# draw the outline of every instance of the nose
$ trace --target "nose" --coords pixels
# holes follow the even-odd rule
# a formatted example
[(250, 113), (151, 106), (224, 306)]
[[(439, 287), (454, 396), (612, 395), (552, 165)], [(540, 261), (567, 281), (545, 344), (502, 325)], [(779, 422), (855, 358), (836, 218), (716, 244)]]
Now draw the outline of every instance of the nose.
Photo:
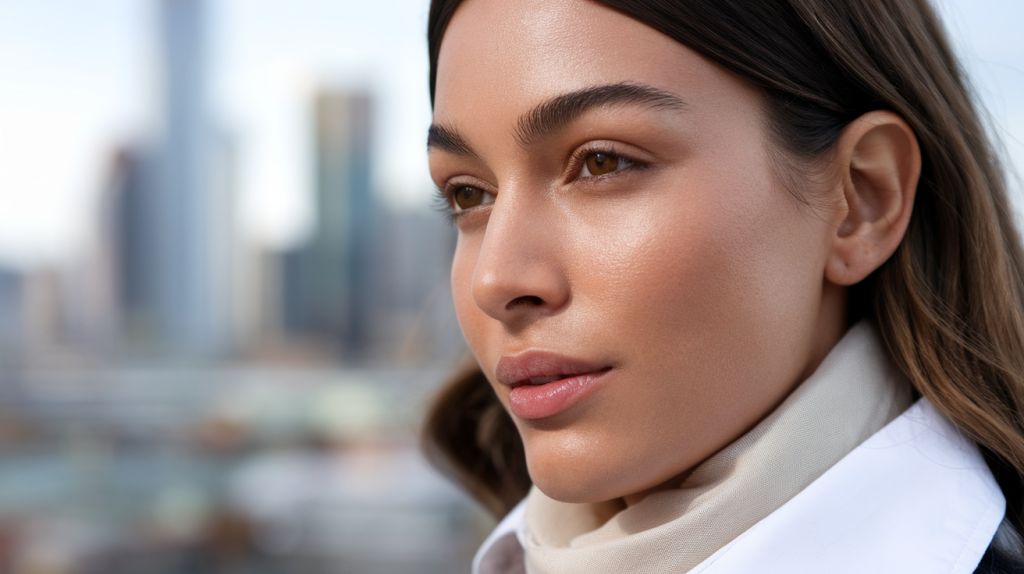
[(542, 198), (532, 198), (507, 189), (505, 194), (499, 194), (491, 211), (472, 280), (472, 295), (478, 307), (489, 316), (501, 322), (510, 330), (518, 330), (541, 318), (555, 314), (567, 305), (571, 297), (570, 285), (566, 273), (564, 225), (558, 225), (557, 215), (551, 205)]

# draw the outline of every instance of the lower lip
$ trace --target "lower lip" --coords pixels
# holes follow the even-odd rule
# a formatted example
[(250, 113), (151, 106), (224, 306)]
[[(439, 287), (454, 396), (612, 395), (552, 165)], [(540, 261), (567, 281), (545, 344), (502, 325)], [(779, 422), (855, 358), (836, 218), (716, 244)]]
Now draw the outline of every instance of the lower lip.
[(568, 409), (594, 391), (606, 377), (609, 370), (582, 374), (540, 385), (524, 385), (512, 389), (509, 399), (511, 411), (518, 417), (522, 419), (539, 419), (552, 416)]

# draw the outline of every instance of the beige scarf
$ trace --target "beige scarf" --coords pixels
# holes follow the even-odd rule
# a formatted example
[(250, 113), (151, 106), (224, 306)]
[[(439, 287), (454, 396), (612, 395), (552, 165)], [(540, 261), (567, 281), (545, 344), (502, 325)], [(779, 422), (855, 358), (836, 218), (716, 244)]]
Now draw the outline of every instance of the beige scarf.
[(578, 504), (556, 502), (535, 488), (528, 495), (525, 518), (526, 565), (528, 574), (685, 573), (785, 503), (870, 436), (901, 414), (911, 403), (909, 383), (893, 368), (871, 325), (863, 321), (851, 329), (822, 362), (818, 369), (759, 425), (697, 467), (677, 489), (656, 492), (628, 508), (620, 510), (617, 502)]

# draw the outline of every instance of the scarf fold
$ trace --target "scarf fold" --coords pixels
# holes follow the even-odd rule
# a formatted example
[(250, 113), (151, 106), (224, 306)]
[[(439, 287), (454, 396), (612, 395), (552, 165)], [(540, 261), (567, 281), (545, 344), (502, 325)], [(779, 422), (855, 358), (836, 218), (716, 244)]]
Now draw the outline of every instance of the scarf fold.
[(695, 468), (677, 489), (658, 491), (624, 510), (617, 501), (589, 504), (564, 503), (551, 499), (534, 487), (527, 497), (523, 538), (528, 574), (601, 574), (686, 572), (788, 501), (861, 443), (901, 414), (911, 403), (910, 386), (888, 358), (871, 324), (862, 321), (850, 329), (814, 372), (780, 406), (754, 428)]

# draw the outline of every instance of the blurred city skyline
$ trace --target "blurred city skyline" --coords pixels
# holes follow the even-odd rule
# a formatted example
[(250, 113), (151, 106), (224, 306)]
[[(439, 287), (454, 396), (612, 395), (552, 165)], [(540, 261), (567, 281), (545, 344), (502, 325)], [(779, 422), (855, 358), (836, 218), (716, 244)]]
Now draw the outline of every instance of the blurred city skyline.
[[(209, 94), (214, 124), (236, 143), (239, 233), (263, 247), (288, 249), (312, 232), (314, 218), (309, 111), (318, 90), (360, 91), (376, 98), (372, 185), (386, 205), (402, 211), (426, 210), (432, 194), (423, 143), (430, 120), (425, 33), (428, 0), (380, 0), (373, 2), (326, 0), (218, 0), (210, 3)], [(91, 234), (111, 151), (159, 132), (159, 47), (152, 34), (158, 18), (152, 2), (137, 0), (95, 0), (85, 3), (62, 0), (0, 0), (0, 189), (0, 265), (18, 267), (63, 264), (81, 255), (76, 251)], [(1024, 165), (1024, 37), (1018, 30), (1024, 19), (1024, 3), (1008, 0), (934, 0), (961, 57), (1018, 174)], [(1021, 205), (1019, 185), (1014, 182), (1015, 204)]]
[[(386, 72), (364, 77), (359, 65), (381, 62), (363, 53), (348, 80), (332, 80), (325, 60), (359, 51), (342, 43), (342, 52), (331, 53), (332, 34), (319, 38), (309, 25), (289, 26), (294, 13), (273, 13), (283, 5), (261, 0), (243, 6), (230, 0), (146, 0), (151, 10), (134, 12), (148, 27), (146, 79), (127, 86), (125, 70), (112, 67), (92, 80), (70, 73), (70, 87), (107, 83), (119, 71), (122, 91), (146, 97), (132, 134), (93, 141), (91, 150), (62, 148), (64, 131), (81, 136), (75, 124), (53, 132), (45, 113), (54, 101), (22, 102), (30, 111), (22, 126), (29, 156), (52, 143), (61, 153), (1, 160), (0, 185), (5, 176), (27, 190), (10, 207), (28, 221), (48, 190), (38, 179), (56, 186), (72, 154), (103, 159), (99, 182), (72, 169), (64, 192), (96, 186), (98, 192), (74, 213), (80, 234), (62, 257), (35, 265), (7, 264), (7, 287), (0, 303), (6, 326), (0, 347), (21, 362), (51, 361), (57, 349), (116, 363), (126, 360), (291, 360), (391, 364), (395, 359), (423, 365), (450, 363), (462, 348), (446, 282), (455, 235), (441, 217), (396, 198), (404, 188), (429, 197), (421, 130), (417, 152), (403, 151), (389, 132), (406, 114), (382, 86), (393, 79)], [(272, 199), (261, 235), (247, 215), (261, 193)], [(49, 62), (60, 61), (52, 44), (79, 47), (71, 29), (47, 46)], [(414, 176), (389, 166), (396, 156), (421, 159)], [(50, 199), (44, 219), (59, 220), (68, 206)], [(323, 67), (307, 84), (286, 74)], [(366, 23), (381, 15), (365, 10), (343, 15)], [(283, 110), (293, 115), (288, 129), (281, 129), (275, 113)], [(54, 29), (67, 25), (69, 14), (53, 12)], [(302, 198), (307, 202), (303, 210), (289, 209), (287, 201)], [(48, 77), (45, 70), (34, 69), (22, 75)], [(402, 72), (403, 68), (379, 64), (375, 69)], [(49, 84), (48, 97), (67, 95)], [(293, 231), (274, 237), (273, 226)], [(73, 88), (68, 101), (80, 103)], [(29, 261), (40, 252), (20, 254)], [(361, 37), (364, 48), (374, 39)]]
[[(369, 92), (376, 101), (372, 185), (389, 205), (400, 210), (422, 209), (429, 204), (431, 191), (423, 142), (430, 121), (425, 40), (426, 0), (392, 0), (364, 3), (317, 0), (221, 0), (209, 3), (208, 92), (213, 123), (237, 144), (240, 232), (255, 242), (274, 248), (294, 247), (311, 231), (313, 215), (311, 126), (310, 107), (319, 90)], [(97, 0), (88, 4), (56, 0), (26, 3), (0, 0), (0, 127), (0, 197), (9, 207), (0, 211), (0, 264), (19, 267), (61, 264), (80, 255), (76, 250), (93, 230), (89, 215), (95, 212), (105, 182), (109, 154), (122, 146), (150, 138), (161, 129), (160, 47), (153, 32), (159, 24), (154, 2), (135, 0)]]
[[(428, 191), (423, 181), (402, 181), (401, 157), (421, 157), (416, 177), (426, 178), (422, 133), (430, 114), (420, 119), (415, 152), (401, 152), (388, 130), (411, 122), (373, 69), (340, 80), (317, 68), (317, 53), (331, 38), (288, 22), (310, 6), (244, 0), (100, 0), (96, 13), (76, 13), (45, 1), (40, 10), (26, 9), (51, 35), (25, 21), (8, 37), (9, 19), (0, 23), (0, 74), (16, 78), (0, 86), (0, 194), (8, 192), (8, 212), (21, 226), (0, 230), (0, 251), (15, 255), (0, 263), (0, 571), (64, 574), (134, 573), (451, 572), (466, 567), (489, 522), (460, 491), (431, 468), (417, 451), (417, 428), (430, 396), (464, 352), (447, 279), (455, 234), (442, 217), (394, 200), (397, 189)], [(285, 201), (272, 206), (263, 234), (248, 216), (255, 197), (268, 190), (306, 199), (303, 217)], [(91, 24), (124, 17), (142, 33), (134, 45)], [(232, 55), (230, 34), (255, 35), (256, 51)], [(32, 234), (61, 223), (77, 228), (45, 240)], [(266, 9), (255, 23), (224, 26), (251, 17), (246, 8), (262, 3)], [(291, 239), (266, 230), (274, 225), (293, 226)], [(134, 75), (121, 66), (131, 59), (146, 69)], [(106, 68), (90, 58), (98, 50), (110, 57)], [(365, 10), (349, 28), (375, 16)], [(380, 71), (394, 68), (366, 57)]]

